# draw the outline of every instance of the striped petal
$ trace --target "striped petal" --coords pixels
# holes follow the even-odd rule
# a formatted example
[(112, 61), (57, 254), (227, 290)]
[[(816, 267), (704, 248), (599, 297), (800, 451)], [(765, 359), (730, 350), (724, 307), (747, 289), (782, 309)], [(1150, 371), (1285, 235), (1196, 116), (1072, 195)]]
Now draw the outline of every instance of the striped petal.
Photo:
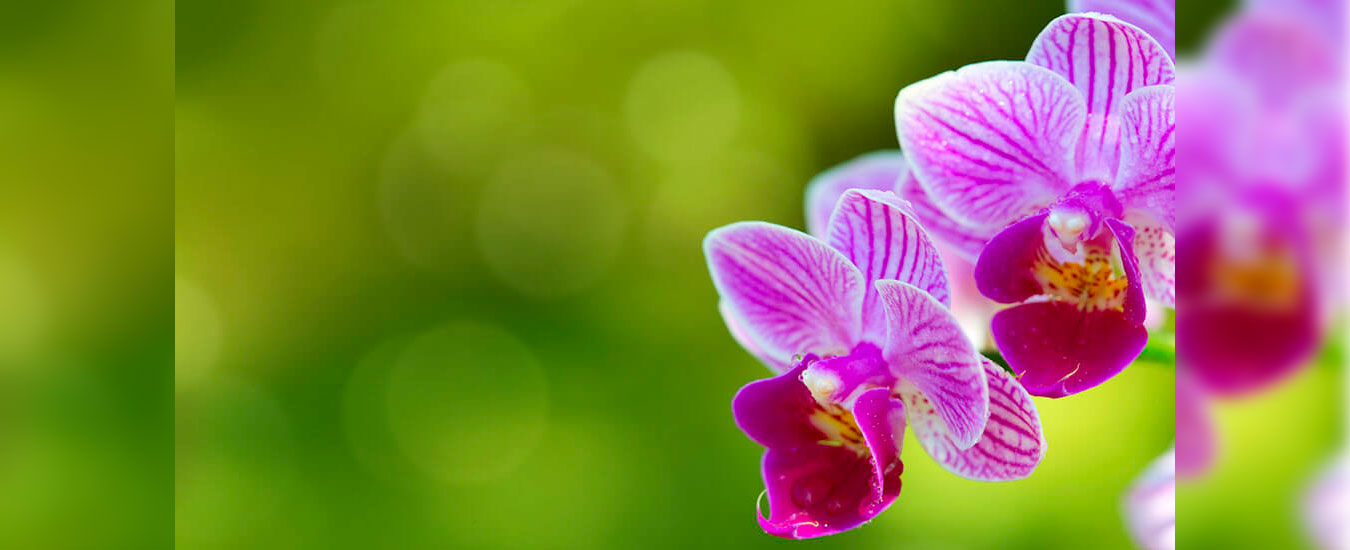
[(1076, 13), (1097, 12), (1111, 15), (1138, 27), (1152, 37), (1175, 59), (1175, 30), (1176, 10), (1174, 0), (1069, 0), (1069, 12)]
[(1061, 77), (1045, 69), (1021, 62), (984, 62), (945, 73), (903, 88), (896, 99), (895, 111), (898, 137), (916, 178), (925, 187), (936, 206), (964, 224), (996, 229), (1049, 203), (1070, 186), (1073, 148), (1085, 120), (1085, 108), (1081, 95)]
[(1113, 190), (1125, 208), (1143, 210), (1164, 223), (1169, 231), (1175, 229), (1175, 90), (1173, 86), (1162, 85), (1142, 88), (1127, 95), (1120, 106), (1122, 117), (1122, 135), (1120, 169)]
[(796, 355), (806, 353), (829, 355), (847, 353), (860, 335), (860, 316), (863, 290), (861, 274), (842, 254), (804, 233), (762, 222), (742, 222), (719, 228), (709, 233), (704, 242), (704, 249), (713, 281), (732, 318), (740, 322), (740, 330), (753, 342), (761, 346), (766, 357), (776, 362), (786, 362)]
[(1109, 180), (1114, 177), (1119, 157), (1119, 102), (1131, 91), (1146, 86), (1172, 83), (1176, 69), (1170, 56), (1159, 43), (1139, 28), (1110, 16), (1097, 14), (1070, 14), (1055, 19), (1041, 33), (1034, 42), (1027, 56), (1027, 62), (1052, 70), (1070, 81), (1086, 100), (1087, 118), (1077, 142), (1076, 165), (1079, 178)]
[(963, 333), (957, 321), (943, 305), (921, 289), (897, 281), (877, 281), (877, 286), (886, 316), (888, 329), (883, 355), (900, 381), (901, 392), (908, 404), (919, 394), (930, 405), (924, 409), (908, 409), (910, 424), (924, 422), (929, 425), (924, 429), (947, 436), (958, 449), (969, 449), (979, 441), (989, 416), (989, 390), (979, 355)]
[(958, 254), (961, 259), (973, 262), (989, 239), (997, 232), (992, 229), (963, 223), (940, 209), (933, 201), (928, 193), (913, 175), (907, 171), (900, 181), (896, 191), (899, 196), (910, 203), (913, 215), (921, 223), (928, 234), (936, 240), (939, 245), (943, 245)]
[(828, 234), (828, 243), (842, 253), (862, 272), (866, 291), (863, 306), (863, 337), (866, 341), (883, 342), (886, 323), (874, 282), (881, 280), (901, 281), (922, 289), (945, 306), (950, 304), (948, 284), (940, 255), (919, 224), (905, 212), (899, 198), (890, 191), (854, 190), (844, 193), (831, 219)]
[[(965, 450), (958, 447), (930, 421), (912, 423), (916, 437), (925, 450), (945, 469), (964, 478), (980, 481), (1009, 481), (1027, 478), (1033, 472), (1044, 456), (1046, 445), (1037, 410), (1030, 395), (1008, 372), (986, 359), (982, 359), (983, 366), (989, 386), (990, 417), (982, 436), (975, 446)], [(908, 410), (930, 411), (933, 407), (919, 394), (907, 396), (906, 406)]]
[(806, 227), (810, 234), (824, 240), (827, 234), (830, 218), (841, 196), (850, 189), (863, 189), (885, 191), (895, 191), (897, 181), (909, 171), (904, 156), (898, 151), (880, 151), (863, 155), (819, 174), (808, 185), (806, 191)]

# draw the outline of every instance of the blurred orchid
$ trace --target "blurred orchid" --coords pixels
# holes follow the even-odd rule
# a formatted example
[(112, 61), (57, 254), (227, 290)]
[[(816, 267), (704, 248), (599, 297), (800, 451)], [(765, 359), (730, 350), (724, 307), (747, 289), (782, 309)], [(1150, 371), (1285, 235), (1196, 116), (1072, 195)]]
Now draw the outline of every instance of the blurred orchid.
[(1341, 58), (1335, 46), (1341, 39), (1327, 28), (1327, 20), (1339, 21), (1340, 2), (1264, 0), (1226, 21), (1188, 75), (1179, 100), (1191, 120), (1180, 144), (1189, 160), (1181, 173), (1183, 213), (1178, 230), (1185, 250), (1179, 272), (1177, 322), (1178, 357), (1208, 392), (1222, 396), (1249, 394), (1277, 383), (1307, 364), (1321, 343), (1341, 292), (1344, 270), (1342, 252), (1345, 227), (1345, 129)]
[(721, 309), (733, 337), (780, 375), (744, 386), (732, 401), (736, 424), (753, 440), (766, 447), (762, 468), (771, 516), (758, 518), (766, 533), (789, 538), (809, 538), (841, 532), (869, 521), (892, 503), (900, 491), (900, 449), (906, 424), (911, 425), (922, 447), (947, 470), (967, 478), (992, 481), (1018, 479), (1030, 474), (1043, 456), (1045, 445), (1035, 405), (1014, 378), (977, 354), (946, 307), (949, 289), (936, 251), (919, 225), (906, 213), (902, 202), (891, 192), (855, 189), (842, 193), (830, 217), (824, 241), (774, 224), (741, 222), (713, 230), (703, 243), (712, 278), (721, 298)]
[(991, 328), (996, 344), (1025, 387), (1034, 395), (1060, 397), (1086, 390), (1114, 376), (1136, 357), (1147, 341), (1145, 293), (1167, 307), (1174, 303), (1174, 65), (1164, 48), (1137, 27), (1103, 14), (1072, 14), (1053, 20), (1034, 42), (1026, 62), (982, 62), (911, 85), (900, 91), (895, 106), (898, 137), (917, 181), (943, 221), (976, 241), (992, 234), (977, 258), (974, 274), (979, 292), (998, 302), (1015, 305), (994, 315)]
[(1217, 448), (1217, 433), (1210, 409), (1210, 401), (1204, 389), (1195, 379), (1189, 369), (1181, 368), (1177, 372), (1175, 388), (1175, 446), (1176, 474), (1183, 478), (1194, 478), (1206, 473), (1213, 465)]
[(1308, 533), (1318, 548), (1333, 549), (1341, 549), (1350, 548), (1350, 456), (1342, 454), (1317, 474), (1316, 478), (1304, 494), (1302, 506), (1303, 518)]
[(1175, 451), (1169, 450), (1151, 464), (1129, 490), (1125, 498), (1124, 507), (1125, 523), (1132, 538), (1138, 547), (1147, 550), (1171, 550), (1175, 548), (1176, 520), (1176, 476)]

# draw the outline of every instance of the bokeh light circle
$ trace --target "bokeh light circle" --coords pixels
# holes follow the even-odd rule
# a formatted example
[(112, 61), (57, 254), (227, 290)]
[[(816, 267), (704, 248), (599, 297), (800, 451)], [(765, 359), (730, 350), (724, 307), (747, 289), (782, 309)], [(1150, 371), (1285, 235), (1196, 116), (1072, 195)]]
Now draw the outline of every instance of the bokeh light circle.
[(175, 405), (175, 432), (175, 509), (176, 541), (180, 547), (205, 548), (244, 548), (271, 545), (294, 548), (306, 535), (304, 526), (309, 510), (297, 502), (300, 480), (295, 435), (296, 425), (279, 400), (269, 389), (248, 381), (218, 375), (209, 383), (181, 390)]
[(422, 483), (422, 477), (397, 444), (390, 429), (387, 401), (390, 373), (409, 344), (416, 335), (407, 335), (388, 339), (378, 344), (361, 359), (349, 375), (343, 398), (343, 423), (348, 443), (355, 459), (367, 471), (383, 481), (408, 486), (416, 486)]
[(441, 162), (445, 169), (456, 175), (481, 175), (532, 131), (531, 101), (529, 88), (522, 77), (510, 67), (500, 62), (481, 59), (456, 61), (443, 69), (431, 80), (413, 125), (420, 136), (427, 151)]
[(618, 254), (625, 230), (627, 209), (609, 172), (589, 159), (565, 152), (545, 150), (526, 154), (505, 165), (483, 192), (480, 200), (476, 223), (477, 242), (488, 265), (499, 278), (522, 294), (537, 298), (548, 298), (575, 294), (595, 284), (608, 272)]
[(727, 145), (739, 127), (741, 116), (741, 99), (735, 80), (723, 64), (708, 55), (695, 52), (668, 52), (649, 59), (641, 66), (629, 84), (624, 106), (626, 121), (635, 140), (648, 153), (657, 159), (669, 162), (680, 162), (709, 156)]
[(206, 377), (220, 358), (224, 331), (220, 312), (214, 301), (204, 289), (193, 281), (178, 277), (175, 281), (175, 385), (180, 388), (198, 384)]
[(4, 304), (0, 311), (0, 364), (16, 365), (25, 362), (40, 346), (50, 321), (49, 303), (45, 292), (36, 275), (25, 262), (12, 255), (0, 253), (0, 304)]
[[(634, 482), (635, 454), (630, 442), (614, 425), (590, 420), (562, 418), (553, 422), (540, 448), (538, 458), (528, 461), (512, 479), (502, 484), (500, 490), (482, 491), (474, 495), (475, 506), (464, 506), (461, 494), (448, 495), (443, 507), (448, 518), (445, 524), (455, 542), (466, 548), (498, 549), (527, 548), (538, 544), (542, 532), (555, 548), (605, 548), (617, 542), (625, 519), (634, 515), (634, 501), (644, 498), (652, 487), (642, 487)], [(521, 518), (529, 518), (530, 529), (520, 528)]]
[(499, 480), (514, 471), (536, 446), (547, 422), (547, 388), (543, 371), (524, 343), (495, 326), (461, 321), (432, 329), (412, 339), (394, 364), (388, 381), (387, 402), (391, 434), (410, 461), (427, 476), (451, 484), (482, 484)]
[[(655, 176), (659, 182), (647, 215), (643, 220), (647, 241), (648, 260), (662, 269), (682, 267), (698, 270), (705, 269), (701, 254), (697, 254), (697, 244), (714, 228), (744, 219), (761, 219), (788, 222), (774, 218), (801, 201), (800, 184), (790, 170), (772, 156), (755, 151), (731, 150), (707, 162), (670, 168)], [(672, 255), (669, 251), (684, 249), (688, 254)]]
[(455, 184), (436, 159), (427, 153), (416, 132), (406, 132), (391, 143), (380, 168), (377, 202), (381, 222), (401, 257), (419, 268), (442, 274), (458, 273), (467, 254), (472, 253), (471, 246), (463, 236), (469, 232), (473, 203), (467, 186)]

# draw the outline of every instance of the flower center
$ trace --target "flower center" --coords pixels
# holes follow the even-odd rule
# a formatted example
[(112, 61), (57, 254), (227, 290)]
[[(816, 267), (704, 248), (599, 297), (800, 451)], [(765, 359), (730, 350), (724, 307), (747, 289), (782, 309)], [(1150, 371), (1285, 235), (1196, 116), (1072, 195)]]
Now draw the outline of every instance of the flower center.
[(1077, 184), (1051, 208), (1046, 220), (1047, 229), (1057, 238), (1062, 248), (1070, 254), (1077, 253), (1079, 243), (1095, 238), (1101, 231), (1105, 220), (1109, 218), (1118, 218), (1122, 212), (1122, 207), (1108, 186), (1098, 181), (1089, 181)]
[(1074, 303), (1085, 311), (1123, 309), (1128, 282), (1122, 274), (1118, 274), (1113, 267), (1111, 254), (1097, 240), (1087, 244), (1082, 261), (1060, 261), (1043, 249), (1038, 257), (1036, 277), (1042, 288), (1049, 297)]
[(864, 456), (868, 451), (863, 436), (851, 412), (858, 395), (867, 390), (878, 387), (890, 387), (896, 382), (881, 354), (881, 349), (873, 343), (864, 342), (859, 344), (847, 355), (831, 357), (817, 361), (806, 368), (800, 376), (801, 383), (810, 391), (816, 406), (809, 414), (810, 423), (826, 437), (820, 443), (825, 445), (844, 446)]

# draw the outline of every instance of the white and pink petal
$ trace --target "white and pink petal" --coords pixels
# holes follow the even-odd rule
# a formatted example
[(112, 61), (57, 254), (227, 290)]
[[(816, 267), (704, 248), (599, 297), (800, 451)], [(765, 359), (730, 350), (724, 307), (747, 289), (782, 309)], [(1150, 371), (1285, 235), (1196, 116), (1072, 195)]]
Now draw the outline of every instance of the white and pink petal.
[(741, 222), (713, 230), (704, 240), (704, 251), (714, 284), (731, 318), (740, 322), (737, 330), (763, 350), (764, 357), (775, 362), (787, 362), (800, 353), (814, 353), (822, 355), (847, 353), (860, 336), (861, 307), (864, 290), (861, 275), (848, 259), (832, 248), (804, 233), (764, 222)]
[(1125, 208), (1142, 210), (1164, 223), (1169, 233), (1175, 229), (1176, 172), (1175, 155), (1175, 88), (1169, 84), (1140, 88), (1126, 96), (1120, 107), (1122, 115), (1122, 134), (1120, 168), (1112, 190)]
[(1069, 12), (1074, 13), (1098, 12), (1111, 15), (1138, 27), (1159, 42), (1172, 58), (1175, 59), (1175, 30), (1176, 10), (1174, 0), (1069, 0)]
[(907, 402), (919, 393), (930, 405), (923, 410), (909, 409), (910, 422), (929, 422), (931, 430), (943, 433), (960, 449), (968, 449), (978, 443), (989, 417), (989, 389), (979, 355), (950, 311), (923, 290), (898, 281), (877, 281), (876, 285), (883, 305), (888, 327), (883, 355), (896, 377)]
[(997, 229), (1050, 203), (1073, 183), (1072, 156), (1087, 113), (1081, 96), (1065, 78), (1029, 63), (994, 61), (974, 64), (912, 84), (899, 92), (895, 107), (897, 135), (915, 176), (938, 208), (962, 224)]
[(979, 441), (968, 449), (961, 449), (942, 431), (936, 428), (939, 423), (924, 417), (933, 407), (921, 394), (913, 393), (906, 396), (906, 408), (911, 411), (911, 423), (920, 444), (944, 469), (964, 478), (981, 481), (1007, 481), (1023, 479), (1031, 475), (1043, 458), (1047, 447), (1036, 407), (1031, 397), (1012, 375), (987, 359), (982, 359), (983, 366), (989, 386), (990, 418)]
[(1130, 91), (1147, 86), (1172, 83), (1175, 78), (1175, 67), (1170, 55), (1156, 40), (1137, 27), (1109, 15), (1097, 14), (1068, 14), (1053, 20), (1035, 40), (1027, 56), (1027, 62), (1051, 70), (1065, 78), (1075, 86), (1086, 103), (1087, 117), (1078, 139), (1075, 165), (1079, 178), (1108, 180), (1114, 177), (1118, 162), (1120, 126), (1119, 103)]
[(898, 183), (896, 194), (910, 204), (912, 214), (940, 247), (945, 247), (958, 254), (960, 259), (972, 263), (989, 239), (993, 237), (997, 231), (993, 229), (964, 223), (942, 211), (933, 201), (927, 192), (909, 170)]
[(893, 191), (902, 177), (908, 173), (908, 166), (901, 151), (878, 151), (861, 156), (820, 173), (808, 185), (806, 191), (806, 225), (808, 233), (822, 240), (826, 238), (830, 219), (841, 196), (850, 189), (862, 189), (884, 191)]
[(900, 281), (922, 289), (945, 306), (950, 304), (948, 284), (940, 255), (919, 223), (906, 212), (906, 206), (893, 192), (855, 189), (843, 193), (829, 223), (828, 243), (844, 255), (861, 271), (866, 289), (862, 310), (863, 320), (863, 340), (875, 342), (884, 342), (886, 321), (874, 282), (884, 280)]

